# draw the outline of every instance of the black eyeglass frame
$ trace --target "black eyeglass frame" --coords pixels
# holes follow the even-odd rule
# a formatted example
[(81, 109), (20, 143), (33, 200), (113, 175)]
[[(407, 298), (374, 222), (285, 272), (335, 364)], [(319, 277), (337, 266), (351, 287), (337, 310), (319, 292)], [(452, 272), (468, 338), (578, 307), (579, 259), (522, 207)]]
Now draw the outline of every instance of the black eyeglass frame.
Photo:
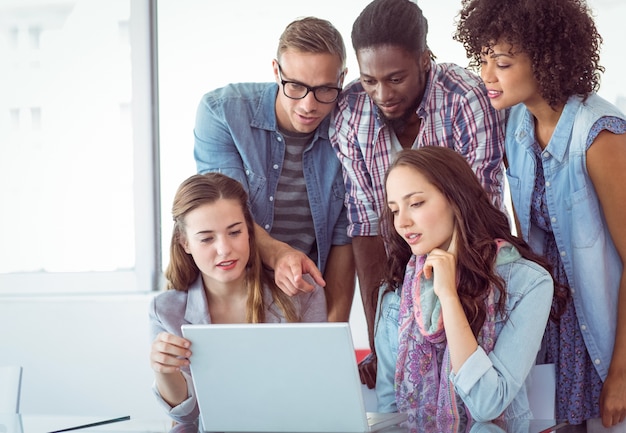
[[(282, 74), (282, 68), (277, 59), (276, 61), (280, 80), (283, 90), (283, 94), (287, 97), (291, 99), (297, 100), (304, 99), (308, 94), (312, 92), (316, 100), (320, 103), (327, 104), (331, 104), (337, 101), (341, 93), (342, 89), (341, 87), (327, 86), (324, 85), (320, 86), (309, 86), (300, 82), (294, 81), (284, 80)], [(285, 88), (285, 84), (293, 84), (301, 86), (307, 90), (302, 97), (294, 97), (287, 94)], [(318, 98), (316, 92), (319, 89), (329, 89), (336, 90), (337, 94), (335, 98), (331, 101), (323, 101)], [(343, 71), (339, 78), (340, 81), (344, 74), (344, 73)]]

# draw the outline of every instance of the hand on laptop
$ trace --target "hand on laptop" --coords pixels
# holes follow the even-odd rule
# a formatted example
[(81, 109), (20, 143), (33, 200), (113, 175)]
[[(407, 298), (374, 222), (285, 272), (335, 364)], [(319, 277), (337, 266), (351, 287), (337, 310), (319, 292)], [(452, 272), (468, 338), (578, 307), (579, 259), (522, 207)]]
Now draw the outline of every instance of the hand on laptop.
[(372, 351), (360, 362), (358, 366), (361, 382), (366, 385), (370, 389), (374, 389), (376, 384), (377, 364), (377, 358), (376, 353)]
[(152, 343), (150, 358), (150, 363), (153, 370), (159, 373), (173, 373), (179, 371), (181, 367), (188, 366), (190, 361), (188, 359), (191, 355), (189, 348), (191, 344), (188, 340), (178, 336), (164, 332), (160, 332)]

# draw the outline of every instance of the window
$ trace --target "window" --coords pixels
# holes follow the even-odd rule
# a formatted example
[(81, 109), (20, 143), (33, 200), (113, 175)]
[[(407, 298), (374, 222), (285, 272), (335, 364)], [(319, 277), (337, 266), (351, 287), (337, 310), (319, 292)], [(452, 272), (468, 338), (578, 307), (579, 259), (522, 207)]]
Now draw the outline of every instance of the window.
[[(369, 0), (342, 2), (323, 0), (312, 2), (237, 0), (217, 3), (206, 0), (40, 0), (36, 2), (0, 2), (0, 190), (0, 294), (123, 292), (154, 289), (166, 262), (171, 229), (170, 205), (177, 185), (196, 171), (193, 156), (193, 129), (197, 104), (205, 92), (231, 82), (272, 80), (271, 63), (281, 31), (294, 18), (311, 15), (331, 20), (344, 36), (348, 54), (347, 83), (359, 75), (350, 40), (351, 24)], [(621, 18), (626, 14), (626, 5), (620, 0), (590, 0), (603, 41), (601, 62), (607, 69), (602, 78), (600, 94), (626, 111), (626, 95), (620, 78), (626, 66), (621, 50)], [(451, 39), (458, 5), (421, 0), (420, 5), (429, 21), (429, 44), (441, 62), (467, 63), (462, 47)], [(158, 102), (155, 94), (154, 43), (158, 28)], [(158, 7), (158, 25), (152, 25)]]
[(150, 20), (150, 1), (112, 0), (94, 2), (90, 0), (46, 0), (27, 6), (14, 2), (0, 5), (0, 68), (3, 72), (0, 88), (0, 199), (3, 210), (0, 215), (0, 294), (115, 292), (153, 289), (160, 269), (156, 252), (157, 217), (154, 212), (156, 192), (152, 111)]

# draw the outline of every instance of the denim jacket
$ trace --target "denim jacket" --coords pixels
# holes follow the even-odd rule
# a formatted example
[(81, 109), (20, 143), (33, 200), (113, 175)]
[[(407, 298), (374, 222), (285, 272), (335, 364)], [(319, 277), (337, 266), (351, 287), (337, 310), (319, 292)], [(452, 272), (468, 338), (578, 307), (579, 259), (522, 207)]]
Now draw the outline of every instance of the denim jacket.
[[(204, 95), (198, 107), (196, 117), (194, 155), (199, 173), (220, 172), (239, 181), (248, 192), (251, 211), (256, 222), (267, 231), (271, 231), (274, 218), (274, 199), (284, 160), (285, 144), (283, 136), (278, 132), (275, 111), (275, 104), (278, 87), (277, 83), (239, 83), (220, 88)], [(345, 192), (340, 163), (330, 144), (328, 136), (329, 118), (326, 118), (317, 129), (313, 139), (303, 153), (303, 169), (315, 232), (318, 252), (317, 266), (323, 273), (331, 246), (350, 244), (347, 234), (348, 219), (343, 203)]]
[[(557, 245), (571, 289), (579, 324), (587, 349), (599, 375), (604, 380), (607, 374), (613, 351), (617, 319), (617, 301), (623, 266), (611, 237), (597, 196), (587, 170), (586, 162), (587, 138), (594, 123), (603, 116), (625, 117), (618, 109), (597, 95), (593, 94), (583, 103), (579, 97), (571, 97), (564, 108), (552, 138), (542, 153), (542, 160), (546, 184), (546, 200)], [(543, 254), (543, 232), (531, 224), (530, 216), (535, 174), (535, 157), (531, 147), (535, 141), (533, 115), (521, 104), (512, 108), (508, 122), (505, 147), (509, 165), (507, 173), (512, 199), (521, 227), (521, 234), (536, 252)]]
[[(475, 421), (490, 421), (504, 413), (504, 419), (523, 418), (532, 418), (527, 397), (525, 381), (536, 359), (550, 311), (553, 293), (553, 282), (549, 272), (534, 262), (522, 258), (514, 247), (500, 252), (496, 262), (496, 272), (504, 281), (506, 289), (505, 317), (496, 317), (496, 343), (489, 355), (479, 346), (456, 373), (451, 373), (450, 379), (457, 394), (463, 401)], [(398, 346), (398, 315), (400, 303), (399, 292), (386, 291), (382, 286), (376, 321), (375, 345), (378, 362), (377, 367), (376, 391), (379, 412), (397, 412), (394, 384)]]

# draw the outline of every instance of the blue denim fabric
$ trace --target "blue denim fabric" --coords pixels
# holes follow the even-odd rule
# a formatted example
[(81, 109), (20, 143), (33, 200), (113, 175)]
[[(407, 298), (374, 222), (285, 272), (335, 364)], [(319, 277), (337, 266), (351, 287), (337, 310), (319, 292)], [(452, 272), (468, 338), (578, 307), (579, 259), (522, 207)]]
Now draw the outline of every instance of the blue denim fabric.
[[(535, 263), (519, 257), (514, 260), (497, 264), (496, 271), (504, 280), (507, 292), (506, 309), (507, 317), (498, 317), (496, 324), (497, 340), (493, 351), (488, 354), (480, 347), (470, 356), (456, 374), (452, 373), (450, 378), (459, 397), (463, 400), (475, 421), (486, 421), (494, 419), (504, 412), (504, 419), (532, 418), (527, 397), (525, 381), (536, 359), (550, 311), (553, 292), (553, 281), (548, 272)], [(376, 389), (380, 411), (389, 412), (397, 411), (395, 399), (394, 381), (398, 348), (398, 317), (400, 298), (395, 292), (388, 292), (383, 295), (378, 312), (382, 320), (376, 322), (375, 342), (378, 364)]]
[[(542, 159), (546, 184), (546, 200), (557, 245), (571, 289), (580, 327), (587, 349), (599, 375), (604, 380), (607, 374), (613, 351), (617, 319), (617, 301), (623, 266), (608, 229), (596, 192), (587, 172), (586, 162), (587, 138), (594, 123), (600, 118), (606, 116), (625, 117), (617, 108), (593, 93), (584, 103), (577, 97), (571, 97), (564, 108), (552, 138), (542, 153)], [(533, 117), (521, 103), (512, 108), (508, 122), (505, 147), (509, 165), (507, 173), (512, 199), (521, 227), (521, 234), (536, 252), (543, 254), (544, 232), (530, 223), (531, 199), (534, 186), (535, 160), (532, 148), (535, 139)]]
[[(271, 232), (274, 216), (274, 198), (284, 159), (285, 145), (283, 136), (278, 132), (275, 111), (275, 103), (278, 87), (277, 83), (239, 83), (220, 88), (204, 95), (198, 107), (196, 117), (194, 155), (199, 173), (220, 172), (241, 182), (248, 192), (251, 211), (256, 222), (267, 231)], [(313, 140), (303, 152), (303, 168), (315, 231), (318, 251), (317, 266), (323, 273), (331, 246), (350, 244), (347, 234), (347, 215), (343, 203), (345, 192), (340, 163), (330, 144), (328, 136), (329, 119), (327, 118), (317, 127)]]

